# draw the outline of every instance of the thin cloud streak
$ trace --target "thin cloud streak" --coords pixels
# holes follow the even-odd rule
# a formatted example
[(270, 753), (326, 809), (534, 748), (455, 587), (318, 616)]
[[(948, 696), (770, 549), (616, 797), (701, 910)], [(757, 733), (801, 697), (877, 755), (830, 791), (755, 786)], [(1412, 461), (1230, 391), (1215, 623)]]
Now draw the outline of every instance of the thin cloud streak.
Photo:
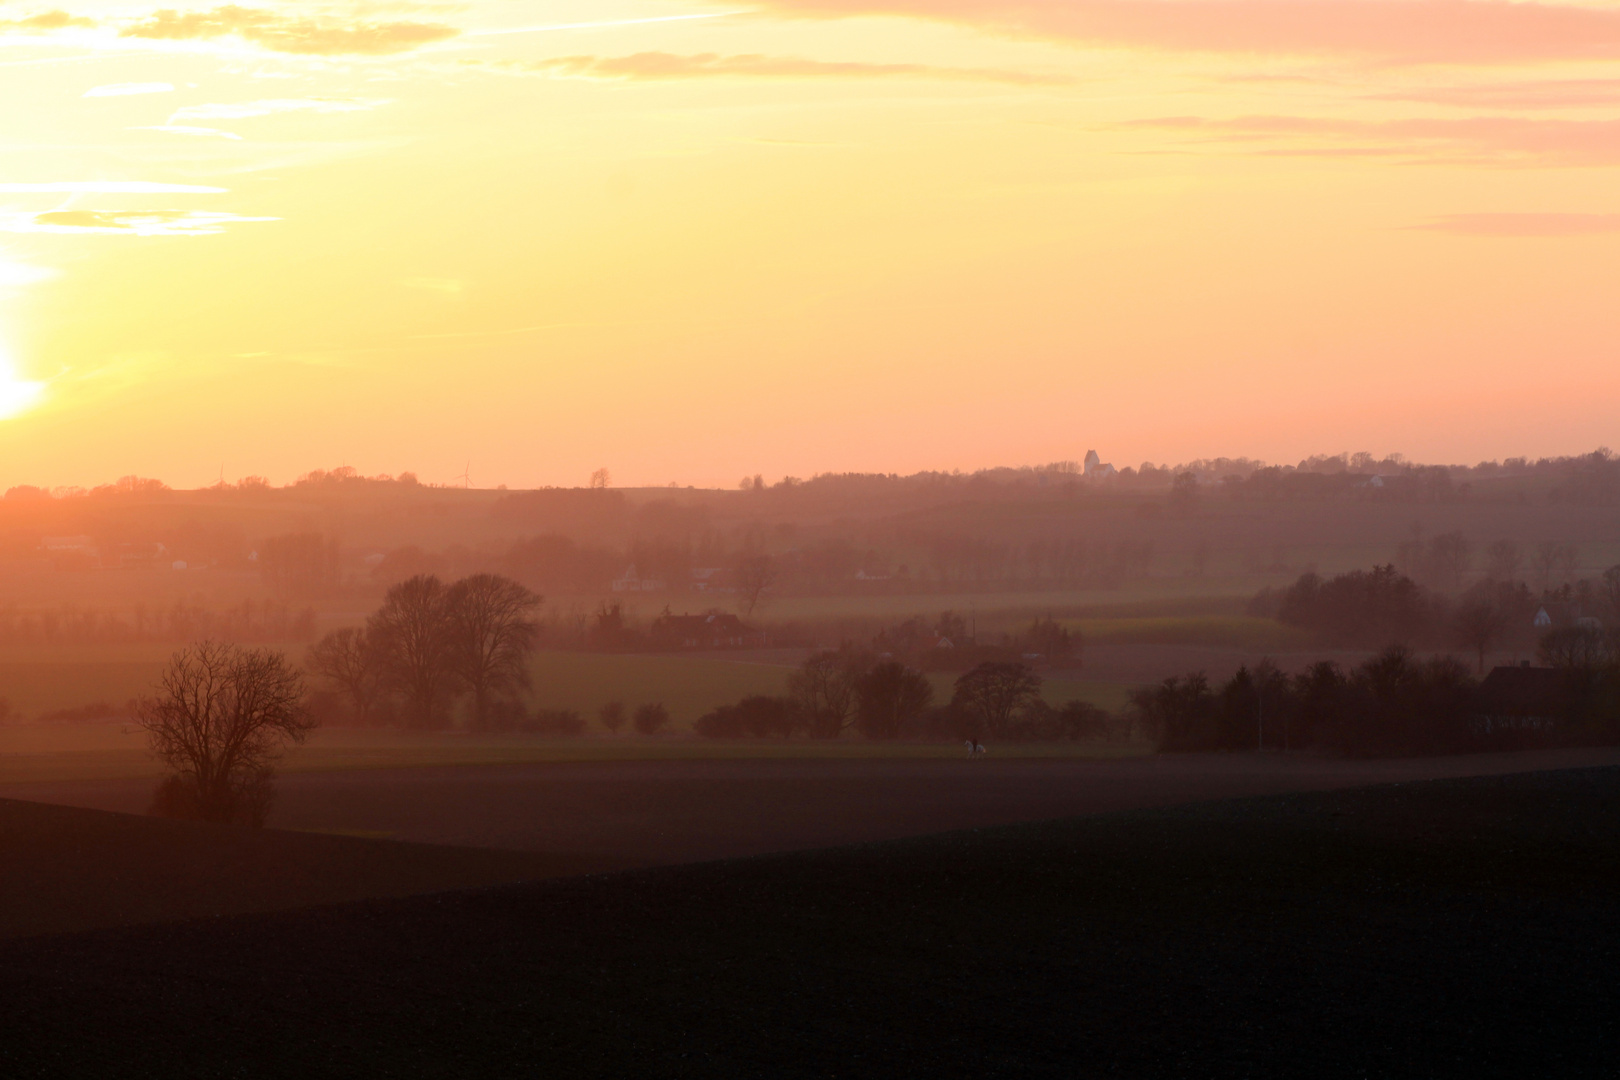
[(677, 15), (543, 25), (524, 27), (479, 30), (467, 32), (465, 36), (472, 37), (503, 36), (575, 30), (609, 28), (625, 26), (718, 19), (753, 13), (749, 11), (730, 11), (726, 12)]
[(229, 189), (220, 187), (136, 181), (65, 181), (37, 183), (0, 183), (0, 194), (207, 194), (226, 193)]
[(96, 25), (94, 21), (88, 18), (72, 15), (62, 10), (54, 10), (18, 20), (0, 20), (0, 33), (25, 33), (48, 32), (65, 29), (82, 28), (91, 28)]
[(247, 217), (229, 213), (193, 211), (112, 211), (62, 210), (35, 214), (13, 214), (0, 217), (0, 230), (16, 233), (48, 233), (72, 235), (172, 236), (219, 235), (227, 224), (279, 220), (271, 217)]
[(121, 97), (173, 92), (174, 85), (164, 82), (148, 82), (146, 83), (126, 83), (112, 84), (94, 87), (84, 92), (81, 96), (87, 98)]
[(1052, 85), (1072, 82), (1066, 78), (1003, 70), (962, 68), (896, 63), (833, 62), (755, 54), (724, 56), (714, 53), (683, 55), (660, 52), (645, 52), (622, 57), (568, 56), (535, 61), (471, 62), (504, 70), (566, 78), (648, 81), (724, 78), (785, 79), (854, 78), (914, 78), (994, 82), (1018, 85)]
[(299, 55), (339, 56), (344, 55), (393, 55), (452, 38), (461, 32), (444, 24), (407, 22), (374, 23), (289, 17), (267, 10), (228, 5), (204, 12), (180, 12), (170, 9), (156, 11), (150, 18), (123, 28), (122, 37), (158, 40), (205, 40), (234, 36), (275, 52)]
[(1141, 119), (1115, 125), (1116, 130), (1147, 130), (1179, 133), (1200, 144), (1268, 156), (1396, 156), (1476, 164), (1594, 166), (1620, 164), (1620, 121), (1540, 120), (1486, 116), (1451, 119), (1426, 118), (1386, 121), (1363, 121), (1297, 116), (1249, 116), (1226, 119), (1180, 116)]
[(1620, 79), (1578, 79), (1510, 82), (1408, 89), (1369, 96), (1369, 100), (1408, 101), (1464, 107), (1525, 110), (1536, 109), (1557, 109), (1604, 106), (1620, 103)]
[(243, 140), (242, 136), (233, 132), (200, 126), (165, 124), (133, 127), (129, 130), (146, 130), (197, 137), (214, 137), (237, 141)]
[(1359, 55), (1406, 62), (1504, 62), (1569, 59), (1610, 59), (1620, 57), (1620, 10), (1541, 3), (1508, 3), (1497, 0), (1099, 0), (762, 0), (763, 9), (782, 15), (811, 17), (900, 16), (963, 24), (995, 32), (1103, 46), (1226, 53)]
[(1414, 231), (1428, 231), (1478, 237), (1516, 238), (1580, 236), (1620, 232), (1620, 214), (1560, 213), (1464, 213), (1439, 216), (1426, 223), (1407, 227)]
[(181, 107), (170, 116), (170, 123), (190, 121), (234, 120), (297, 112), (324, 114), (337, 114), (370, 111), (390, 102), (386, 99), (264, 99), (250, 102), (201, 104)]

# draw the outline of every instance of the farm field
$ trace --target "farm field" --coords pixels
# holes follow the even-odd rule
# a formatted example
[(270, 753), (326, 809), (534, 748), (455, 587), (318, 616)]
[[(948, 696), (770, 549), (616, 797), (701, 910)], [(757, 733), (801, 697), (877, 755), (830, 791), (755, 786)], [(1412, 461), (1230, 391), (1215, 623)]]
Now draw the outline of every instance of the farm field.
[[(290, 748), (278, 771), (284, 774), (362, 769), (392, 769), (437, 766), (490, 766), (553, 762), (926, 759), (955, 757), (961, 752), (957, 742), (873, 742), (854, 736), (832, 741), (756, 739), (707, 740), (680, 733), (654, 737), (590, 735), (577, 738), (461, 733), (420, 733), (344, 728), (317, 730), (303, 746)], [(0, 786), (26, 799), (25, 785), (130, 778), (153, 779), (161, 775), (161, 765), (147, 752), (145, 734), (130, 724), (114, 723), (0, 725)], [(1000, 757), (1104, 759), (1147, 753), (1147, 747), (1133, 743), (1080, 743), (1010, 745), (996, 748)]]
[[(1620, 749), (1547, 751), (1415, 759), (1354, 761), (1285, 754), (1149, 755), (1132, 746), (1035, 747), (1027, 756), (997, 753), (969, 762), (958, 747), (844, 745), (845, 754), (770, 756), (749, 743), (686, 744), (704, 756), (561, 758), (555, 760), (389, 768), (373, 758), (369, 767), (290, 770), (280, 778), (269, 822), (273, 827), (437, 844), (590, 856), (628, 866), (684, 862), (897, 838), (925, 833), (1215, 799), (1595, 764), (1620, 765)], [(135, 814), (147, 807), (153, 780), (129, 778), (0, 785), (0, 796)], [(658, 749), (683, 749), (673, 739)]]
[(48, 1077), (521, 1075), (542, 1065), (549, 1076), (752, 1077), (1070, 1075), (1079, 1063), (1103, 1076), (1201, 1077), (1604, 1076), (1613, 1062), (1613, 942), (1620, 930), (1613, 869), (1620, 856), (1620, 768), (1591, 768), (1214, 802), (954, 832), (887, 842), (292, 911), (21, 940), (0, 944), (0, 1064), (10, 1075)]

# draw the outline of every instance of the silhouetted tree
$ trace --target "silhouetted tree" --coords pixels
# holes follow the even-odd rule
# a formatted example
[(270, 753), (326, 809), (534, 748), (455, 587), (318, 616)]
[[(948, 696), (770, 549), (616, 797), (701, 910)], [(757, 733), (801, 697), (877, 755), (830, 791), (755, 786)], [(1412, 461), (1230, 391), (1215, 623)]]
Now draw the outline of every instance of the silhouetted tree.
[(1533, 556), (1533, 567), (1538, 586), (1544, 593), (1565, 582), (1573, 575), (1578, 559), (1578, 550), (1572, 545), (1548, 541), (1538, 545)]
[(1184, 517), (1190, 515), (1196, 505), (1198, 497), (1198, 477), (1190, 471), (1178, 474), (1172, 481), (1169, 499), (1170, 507), (1178, 515)]
[(1483, 677), (1485, 653), (1500, 638), (1507, 626), (1509, 612), (1487, 595), (1476, 595), (1466, 598), (1458, 609), (1454, 621), (1454, 634), (1458, 643), (1476, 653), (1478, 672)]
[(1002, 734), (1008, 730), (1015, 715), (1039, 696), (1042, 679), (1023, 663), (985, 661), (958, 678), (953, 689), (952, 706), (968, 719), (974, 734)]
[(1524, 566), (1525, 555), (1522, 546), (1510, 540), (1503, 539), (1494, 542), (1487, 547), (1485, 572), (1488, 577), (1496, 581), (1509, 582), (1517, 580)]
[(1614, 634), (1595, 627), (1571, 626), (1552, 629), (1541, 637), (1537, 650), (1538, 658), (1545, 664), (1552, 667), (1593, 671), (1614, 667), (1620, 659), (1619, 645)]
[(339, 582), (339, 554), (336, 540), (326, 538), (318, 533), (297, 533), (269, 537), (261, 543), (258, 553), (258, 564), (262, 577), (278, 597), (323, 595)]
[(927, 709), (933, 699), (933, 688), (926, 677), (896, 661), (885, 661), (877, 664), (856, 680), (857, 721), (862, 732), (872, 739), (893, 739), (899, 735), (906, 724)]
[(605, 704), (599, 709), (598, 718), (604, 728), (616, 736), (623, 727), (627, 719), (624, 703), (619, 701), (613, 701)]
[(1597, 592), (1600, 599), (1606, 606), (1611, 620), (1620, 622), (1620, 564), (1608, 568), (1603, 572), (1597, 586)]
[(736, 569), (739, 604), (745, 616), (750, 616), (761, 601), (763, 594), (775, 583), (776, 573), (774, 562), (768, 554), (758, 553), (743, 556), (739, 561)]
[(870, 665), (869, 656), (847, 644), (838, 650), (824, 650), (809, 657), (789, 679), (789, 694), (795, 702), (812, 738), (837, 738), (857, 717), (857, 683)]
[(305, 665), (310, 672), (335, 684), (348, 701), (355, 723), (365, 725), (373, 720), (372, 711), (385, 691), (385, 657), (366, 629), (349, 627), (330, 632), (307, 650)]
[(445, 598), (451, 633), (450, 660), (458, 677), (473, 695), (473, 727), (483, 727), (491, 696), (530, 685), (528, 662), (539, 631), (532, 617), (542, 598), (513, 580), (484, 572), (460, 580), (450, 587)]
[(301, 743), (315, 724), (304, 704), (303, 680), (278, 650), (254, 649), (208, 640), (177, 652), (161, 675), (157, 694), (138, 705), (138, 723), (147, 732), (151, 748), (174, 772), (158, 788), (152, 807), (154, 813), (216, 822), (262, 825), (272, 797), (273, 767), (286, 743)]
[(667, 709), (660, 703), (638, 705), (633, 715), (633, 724), (638, 733), (649, 736), (656, 734), (668, 724), (670, 717)]
[(418, 575), (389, 588), (380, 607), (368, 620), (367, 631), (384, 654), (387, 679), (404, 695), (409, 725), (420, 728), (438, 727), (444, 720), (444, 706), (454, 678), (454, 642), (448, 590), (436, 576)]

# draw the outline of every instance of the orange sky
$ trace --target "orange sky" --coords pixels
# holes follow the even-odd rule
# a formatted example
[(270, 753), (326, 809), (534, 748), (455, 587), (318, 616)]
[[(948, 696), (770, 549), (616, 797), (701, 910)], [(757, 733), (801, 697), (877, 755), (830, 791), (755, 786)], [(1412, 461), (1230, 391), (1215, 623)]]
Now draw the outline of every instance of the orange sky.
[(1620, 240), (1620, 5), (1410, 0), (592, 0), (200, 6), (0, 0), (0, 484), (96, 484), (133, 471), (185, 487), (259, 473), (279, 482), (338, 463), (444, 482), (468, 468), (476, 485), (578, 484), (604, 464), (621, 484), (731, 484), (741, 474), (961, 468), (1079, 458), (1091, 446), (1119, 464), (1244, 454), (1280, 461), (1348, 449), (1442, 461), (1578, 452), (1620, 442), (1615, 283)]

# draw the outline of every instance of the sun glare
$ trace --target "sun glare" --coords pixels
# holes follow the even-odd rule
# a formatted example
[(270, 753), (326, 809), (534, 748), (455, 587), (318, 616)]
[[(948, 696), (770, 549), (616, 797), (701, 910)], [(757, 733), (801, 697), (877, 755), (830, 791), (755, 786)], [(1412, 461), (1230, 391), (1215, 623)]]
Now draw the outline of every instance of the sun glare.
[(0, 352), (0, 419), (9, 419), (24, 412), (36, 404), (43, 395), (45, 386), (43, 382), (26, 380), (18, 377), (13, 364), (8, 357)]

